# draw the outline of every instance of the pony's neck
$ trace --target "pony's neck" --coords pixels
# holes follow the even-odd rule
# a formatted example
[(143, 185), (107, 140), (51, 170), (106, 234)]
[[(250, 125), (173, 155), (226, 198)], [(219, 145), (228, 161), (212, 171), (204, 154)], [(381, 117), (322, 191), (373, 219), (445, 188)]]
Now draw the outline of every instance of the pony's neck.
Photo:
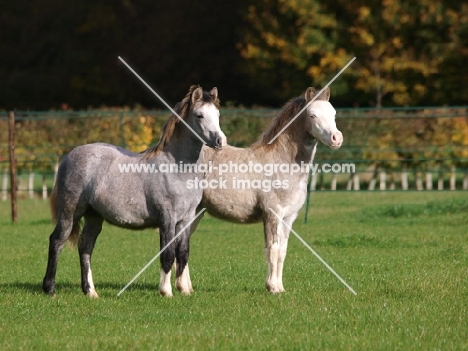
[(172, 156), (174, 160), (181, 161), (185, 163), (195, 163), (200, 160), (200, 155), (202, 150), (203, 144), (186, 126), (179, 122), (170, 140), (164, 148), (164, 152), (165, 152)]
[(290, 164), (295, 163), (301, 164), (301, 162), (307, 163), (311, 163), (315, 155), (316, 147), (318, 143), (317, 139), (309, 137), (308, 133), (297, 126), (299, 125), (291, 125), (288, 129), (283, 132), (277, 139), (273, 148), (270, 147), (271, 152), (276, 152), (275, 157), (286, 163), (286, 162)]

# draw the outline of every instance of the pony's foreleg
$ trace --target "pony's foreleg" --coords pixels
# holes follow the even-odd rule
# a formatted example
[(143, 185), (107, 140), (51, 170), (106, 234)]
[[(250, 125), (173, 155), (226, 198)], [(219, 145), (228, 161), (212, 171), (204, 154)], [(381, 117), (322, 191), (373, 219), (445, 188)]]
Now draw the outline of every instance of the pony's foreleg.
[(78, 245), (81, 270), (82, 292), (92, 298), (97, 298), (99, 297), (95, 289), (92, 276), (91, 263), (91, 257), (98, 236), (102, 229), (103, 218), (97, 214), (93, 215), (87, 214), (85, 217), (85, 223), (81, 237)]
[[(184, 291), (189, 291), (189, 294), (193, 292), (194, 292), (189, 272), (188, 257), (187, 258), (187, 262), (185, 268), (186, 269), (183, 269), (181, 274), (179, 278), (176, 278), (176, 285), (179, 290), (183, 293), (181, 289), (184, 289)], [(200, 221), (203, 217), (204, 215), (203, 213), (197, 217), (192, 223), (190, 227), (190, 237), (196, 230)], [(197, 213), (199, 213), (202, 207), (200, 206), (201, 207), (197, 208)], [(177, 271), (177, 261), (176, 263), (176, 273)], [(176, 275), (177, 277), (177, 272)]]
[(265, 284), (267, 290), (272, 293), (276, 293), (281, 292), (278, 285), (278, 262), (280, 253), (279, 238), (279, 232), (282, 228), (281, 224), (276, 216), (272, 213), (265, 215), (264, 220), (265, 248), (265, 252), (266, 258), (268, 265), (268, 274), (266, 279)]
[(180, 240), (176, 248), (176, 286), (179, 291), (184, 295), (190, 295), (191, 291), (191, 284), (190, 280), (188, 264), (189, 252), (190, 228), (187, 228), (185, 233), (181, 234)]
[(45, 276), (43, 280), (43, 288), (44, 292), (52, 296), (55, 294), (55, 279), (58, 261), (58, 257), (65, 243), (73, 229), (78, 230), (79, 228), (77, 223), (73, 227), (73, 220), (66, 218), (62, 216), (58, 221), (56, 226), (49, 238), (49, 242), (48, 261)]
[(282, 280), (284, 263), (286, 257), (290, 230), (289, 228), (291, 228), (293, 223), (297, 216), (297, 214), (295, 215), (284, 219), (284, 223), (280, 223), (282, 228), (279, 237), (279, 250), (277, 270), (277, 279), (278, 289), (281, 293), (285, 291)]
[[(159, 291), (161, 295), (169, 297), (173, 296), (172, 292), (171, 279), (171, 270), (175, 260), (175, 248), (176, 244), (174, 242), (161, 253), (160, 257), (161, 267), (160, 272), (160, 276)], [(160, 227), (160, 249), (164, 248), (174, 237), (175, 233), (175, 224), (170, 223)]]

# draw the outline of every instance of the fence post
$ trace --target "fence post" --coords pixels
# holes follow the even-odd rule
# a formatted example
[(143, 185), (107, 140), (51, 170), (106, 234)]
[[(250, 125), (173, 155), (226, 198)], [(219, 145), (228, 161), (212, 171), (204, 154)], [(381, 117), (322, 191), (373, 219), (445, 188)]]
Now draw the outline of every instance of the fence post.
[(54, 167), (54, 178), (53, 185), (54, 187), (56, 182), (58, 170), (59, 166), (59, 164), (57, 161)]
[(450, 190), (456, 190), (456, 167), (454, 166), (451, 167), (450, 184)]
[(443, 175), (444, 175), (442, 170), (440, 166), (438, 174), (438, 176), (437, 189), (440, 190), (444, 190), (444, 186)]
[(352, 190), (353, 182), (353, 176), (352, 173), (348, 179), (346, 187), (346, 190)]
[(418, 191), (424, 190), (423, 189), (423, 185), (421, 177), (421, 173), (419, 172), (417, 172), (416, 177), (416, 187)]
[(381, 170), (379, 175), (380, 179), (379, 186), (381, 191), (387, 190), (386, 189), (386, 172), (383, 170)]
[(7, 199), (7, 192), (8, 174), (6, 168), (3, 173), (2, 180), (2, 201), (6, 201)]
[(48, 196), (48, 194), (46, 182), (46, 177), (43, 173), (42, 180), (42, 196), (43, 200), (47, 200)]
[(353, 176), (353, 189), (356, 190), (360, 190), (359, 174), (358, 173), (354, 173)]
[(317, 175), (314, 173), (311, 178), (310, 189), (310, 190), (315, 191), (316, 189), (317, 179)]
[(335, 173), (333, 173), (332, 176), (330, 190), (335, 191), (336, 191), (337, 185), (337, 174)]
[(28, 185), (28, 191), (29, 199), (33, 199), (34, 197), (34, 172), (32, 171), (29, 172)]
[(426, 172), (426, 190), (432, 190), (433, 186), (432, 185), (432, 173), (430, 172)]
[(11, 212), (12, 220), (15, 224), (17, 221), (17, 202), (16, 179), (16, 171), (15, 148), (15, 119), (14, 112), (10, 110), (9, 115), (9, 153), (10, 169), (11, 205)]
[(395, 174), (396, 173), (392, 172), (390, 174), (390, 179), (389, 190), (395, 190), (396, 187), (395, 182)]
[(401, 182), (402, 190), (408, 190), (408, 173), (406, 167), (405, 165), (401, 173)]

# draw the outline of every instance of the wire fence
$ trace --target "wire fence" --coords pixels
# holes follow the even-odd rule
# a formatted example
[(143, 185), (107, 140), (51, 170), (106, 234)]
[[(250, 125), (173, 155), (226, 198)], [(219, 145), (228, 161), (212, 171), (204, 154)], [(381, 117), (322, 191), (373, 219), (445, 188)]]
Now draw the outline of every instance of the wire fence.
[[(337, 109), (337, 125), (344, 135), (344, 144), (339, 150), (332, 150), (322, 145), (318, 146), (315, 162), (322, 165), (353, 164), (355, 168), (351, 173), (322, 172), (314, 174), (310, 183), (310, 190), (395, 190), (468, 189), (468, 106), (443, 107), (387, 108), (375, 109), (371, 108)], [(151, 111), (120, 109), (116, 108), (80, 112), (70, 111), (53, 111), (47, 112), (21, 111), (15, 112), (15, 149), (17, 165), (19, 195), (25, 197), (47, 196), (53, 185), (55, 172), (61, 157), (79, 145), (95, 142), (106, 142), (139, 152), (156, 143), (160, 136), (161, 130), (169, 115), (167, 111)], [(231, 145), (246, 147), (256, 140), (269, 125), (279, 111), (274, 109), (228, 109), (221, 109), (221, 126)], [(7, 112), (0, 116), (0, 147), (1, 197), (6, 200), (9, 192), (8, 171), (8, 127)]]

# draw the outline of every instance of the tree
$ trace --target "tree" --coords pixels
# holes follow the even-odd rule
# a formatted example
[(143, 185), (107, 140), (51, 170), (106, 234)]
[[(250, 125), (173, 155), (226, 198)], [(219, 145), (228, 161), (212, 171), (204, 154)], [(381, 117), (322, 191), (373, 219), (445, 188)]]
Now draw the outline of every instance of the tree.
[[(464, 41), (467, 36), (468, 6), (440, 0), (416, 0), (411, 2), (400, 0), (332, 0), (325, 3), (314, 0), (257, 0), (248, 9), (246, 17), (252, 27), (241, 51), (242, 55), (253, 62), (259, 71), (272, 71), (285, 65), (294, 73), (301, 72), (315, 84), (323, 84), (353, 56), (357, 56), (357, 60), (334, 85), (334, 90), (339, 96), (339, 100), (362, 105), (409, 105), (447, 103), (461, 103), (467, 95), (462, 88), (462, 81), (446, 73), (458, 70), (466, 78), (468, 69), (461, 64), (467, 60), (467, 50)], [(457, 94), (452, 100), (442, 89), (449, 81)], [(287, 88), (288, 74), (280, 73), (281, 87)]]

